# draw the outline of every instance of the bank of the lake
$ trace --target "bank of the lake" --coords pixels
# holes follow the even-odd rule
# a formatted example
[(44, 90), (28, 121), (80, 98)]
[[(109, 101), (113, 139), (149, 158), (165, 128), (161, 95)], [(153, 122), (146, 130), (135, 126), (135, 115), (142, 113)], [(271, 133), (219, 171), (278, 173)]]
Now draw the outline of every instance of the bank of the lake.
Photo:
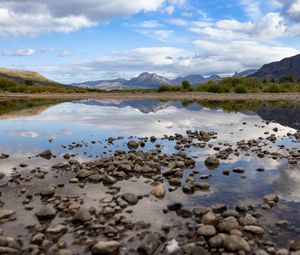
[(121, 92), (113, 92), (91, 93), (37, 93), (33, 94), (21, 93), (0, 93), (0, 101), (12, 99), (60, 99), (64, 100), (95, 99), (149, 99), (172, 100), (200, 100), (217, 101), (230, 100), (245, 101), (249, 100), (270, 101), (279, 101), (300, 102), (300, 93), (247, 93), (243, 94), (233, 93), (220, 93), (198, 92), (161, 92), (163, 93), (155, 92), (146, 92), (125, 91)]

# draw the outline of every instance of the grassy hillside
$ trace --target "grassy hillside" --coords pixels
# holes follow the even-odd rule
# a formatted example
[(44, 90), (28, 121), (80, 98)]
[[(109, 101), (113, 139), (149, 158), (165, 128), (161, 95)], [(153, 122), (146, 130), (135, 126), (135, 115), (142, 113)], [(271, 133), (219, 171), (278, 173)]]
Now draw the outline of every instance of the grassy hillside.
[(50, 80), (36, 72), (15, 70), (0, 68), (0, 92), (29, 93), (82, 93), (94, 91), (99, 92), (99, 90), (92, 90), (63, 85), (51, 80)]
[(38, 73), (37, 72), (29, 71), (14, 70), (10, 69), (0, 68), (0, 78), (6, 78), (11, 79), (20, 83), (24, 83), (25, 81), (35, 83), (40, 85), (43, 84), (59, 84), (54, 81), (50, 80)]

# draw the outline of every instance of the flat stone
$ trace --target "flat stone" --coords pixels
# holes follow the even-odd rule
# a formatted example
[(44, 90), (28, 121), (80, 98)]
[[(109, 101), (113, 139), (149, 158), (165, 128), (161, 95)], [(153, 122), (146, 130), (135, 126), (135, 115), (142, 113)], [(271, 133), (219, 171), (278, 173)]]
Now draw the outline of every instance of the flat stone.
[(6, 219), (13, 215), (15, 212), (14, 210), (8, 209), (0, 209), (0, 220)]
[(259, 226), (249, 225), (244, 227), (244, 231), (246, 231), (256, 235), (263, 235), (265, 232), (263, 228)]
[(273, 202), (277, 203), (279, 200), (279, 198), (277, 194), (269, 194), (267, 195), (266, 195), (263, 197), (266, 202)]
[(56, 224), (58, 225), (49, 226), (46, 231), (46, 233), (51, 234), (60, 234), (68, 232), (66, 231), (68, 230), (66, 226), (61, 224)]
[(116, 241), (102, 241), (93, 246), (91, 250), (92, 254), (103, 255), (118, 254), (119, 250), (121, 246), (120, 242)]

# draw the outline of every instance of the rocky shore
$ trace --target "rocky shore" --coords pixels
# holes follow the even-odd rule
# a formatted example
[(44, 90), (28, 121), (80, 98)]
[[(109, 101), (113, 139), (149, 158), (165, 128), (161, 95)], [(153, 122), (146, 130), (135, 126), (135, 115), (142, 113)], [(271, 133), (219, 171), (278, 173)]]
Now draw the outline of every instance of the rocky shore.
[(222, 101), (226, 100), (241, 101), (279, 101), (300, 102), (300, 93), (249, 93), (245, 94), (229, 93), (220, 93), (198, 92), (165, 92), (161, 93), (157, 92), (140, 91), (140, 92), (123, 91), (121, 92), (114, 92), (92, 93), (38, 93), (34, 94), (24, 93), (0, 93), (0, 101), (4, 101), (12, 99), (47, 99), (66, 100), (95, 99), (147, 99), (170, 100), (195, 100)]
[[(261, 138), (229, 144), (212, 145), (211, 140), (217, 141), (218, 133), (187, 130), (186, 134), (175, 134), (159, 140), (155, 136), (137, 139), (130, 139), (124, 142), (124, 147), (96, 160), (78, 162), (76, 153), (67, 153), (62, 156), (61, 162), (53, 164), (51, 168), (36, 167), (32, 169), (25, 163), (18, 164), (10, 176), (0, 173), (0, 254), (56, 254), (60, 255), (81, 254), (138, 254), (142, 255), (165, 254), (179, 255), (188, 254), (219, 254), (296, 255), (300, 254), (300, 238), (286, 239), (285, 245), (278, 245), (273, 239), (288, 228), (295, 229), (300, 226), (294, 226), (284, 217), (273, 224), (277, 232), (262, 220), (264, 215), (270, 215), (281, 204), (281, 199), (277, 194), (267, 193), (255, 203), (240, 202), (236, 204), (213, 203), (209, 206), (195, 205), (191, 206), (171, 194), (178, 194), (188, 198), (198, 194), (205, 194), (214, 188), (207, 180), (212, 177), (222, 162), (234, 155), (254, 153), (258, 159), (269, 158), (275, 160), (286, 160), (288, 165), (297, 166), (300, 160), (300, 149), (280, 147), (284, 152), (271, 152), (264, 149), (266, 145), (276, 143), (276, 134), (278, 130), (274, 129), (272, 134), (266, 133), (266, 139)], [(188, 153), (187, 148), (200, 149), (210, 146), (216, 152), (206, 157), (204, 165), (212, 171), (212, 175), (202, 175), (196, 167), (196, 156)], [(237, 175), (241, 178), (247, 178), (247, 169), (240, 167), (221, 171), (225, 178), (231, 175)], [(163, 140), (173, 143), (177, 153), (169, 154), (162, 152)], [(49, 161), (57, 157), (49, 149), (35, 156)], [(292, 140), (300, 142), (300, 132), (285, 134)], [(105, 142), (109, 146), (122, 139), (109, 137)], [(11, 156), (0, 152), (0, 163)], [(145, 146), (151, 142), (155, 149), (145, 150)], [(70, 149), (82, 145), (74, 144), (65, 147)], [(151, 215), (152, 206), (156, 208), (157, 214)], [(255, 172), (264, 172), (264, 168), (258, 168)], [(142, 215), (136, 215), (136, 211), (140, 211)]]

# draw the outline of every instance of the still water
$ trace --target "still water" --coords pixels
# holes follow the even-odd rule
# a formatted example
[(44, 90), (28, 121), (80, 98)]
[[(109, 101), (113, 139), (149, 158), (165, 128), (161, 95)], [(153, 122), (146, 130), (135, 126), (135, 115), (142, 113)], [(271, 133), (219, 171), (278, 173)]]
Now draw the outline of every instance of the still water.
[[(196, 148), (185, 149), (196, 161), (197, 178), (204, 176), (210, 176), (206, 181), (212, 186), (209, 192), (200, 192), (190, 197), (180, 192), (174, 192), (169, 200), (182, 202), (188, 205), (209, 205), (217, 203), (235, 204), (240, 201), (259, 201), (264, 194), (275, 193), (279, 195), (281, 203), (265, 220), (266, 224), (274, 225), (274, 221), (284, 218), (292, 222), (291, 227), (285, 230), (284, 235), (297, 236), (300, 230), (300, 172), (299, 165), (290, 165), (284, 157), (275, 159), (268, 157), (261, 159), (251, 152), (241, 153), (221, 162), (220, 166), (214, 171), (207, 169), (203, 162), (207, 156), (216, 153), (214, 147), (222, 148), (228, 143), (235, 146), (238, 141), (256, 139), (260, 137), (265, 142), (264, 149), (269, 151), (287, 155), (289, 150), (300, 151), (300, 143), (287, 136), (288, 133), (295, 133), (300, 126), (300, 110), (299, 106), (282, 103), (272, 103), (264, 104), (256, 102), (166, 102), (154, 100), (81, 100), (83, 101), (35, 103), (30, 104), (15, 102), (16, 107), (12, 104), (0, 110), (0, 152), (11, 155), (8, 159), (0, 160), (0, 170), (8, 176), (19, 163), (25, 163), (29, 166), (23, 171), (29, 170), (35, 166), (47, 167), (57, 161), (63, 160), (63, 153), (76, 153), (76, 160), (83, 161), (104, 157), (112, 154), (117, 149), (125, 150), (127, 139), (136, 139), (144, 137), (156, 136), (163, 152), (170, 154), (175, 153), (174, 142), (163, 139), (165, 135), (185, 134), (187, 130), (212, 131), (217, 133), (217, 139), (210, 141), (211, 146), (202, 149)], [(49, 148), (58, 157), (50, 162), (34, 156)], [(242, 167), (247, 170), (243, 177), (233, 173), (229, 176), (224, 176), (222, 172), (226, 169), (232, 169), (236, 167)], [(275, 134), (277, 138), (276, 143), (270, 143), (265, 139), (271, 134)], [(108, 137), (121, 138), (109, 147), (106, 141)], [(155, 143), (148, 142), (143, 150), (155, 149)], [(257, 172), (257, 168), (264, 168), (265, 172)], [(187, 178), (189, 173), (185, 173), (183, 178)], [(137, 207), (135, 215), (139, 215)], [(153, 205), (153, 215), (156, 209)], [(144, 214), (141, 210), (140, 217)]]

